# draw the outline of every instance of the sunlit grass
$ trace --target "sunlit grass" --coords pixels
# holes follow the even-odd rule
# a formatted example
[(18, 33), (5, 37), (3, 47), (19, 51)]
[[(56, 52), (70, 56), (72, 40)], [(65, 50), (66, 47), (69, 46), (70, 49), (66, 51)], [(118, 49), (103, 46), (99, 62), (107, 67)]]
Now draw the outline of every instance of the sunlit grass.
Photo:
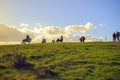
[[(0, 45), (0, 78), (3, 80), (14, 80), (12, 79), (19, 80), (17, 79), (24, 80), (48, 80), (119, 80), (120, 78), (120, 44), (118, 43), (98, 43), (92, 42), (94, 43), (57, 43), (37, 44), (33, 44), (27, 45), (29, 44), (23, 45)], [(17, 54), (15, 53), (19, 53), (27, 57), (27, 62), (28, 62), (35, 65), (34, 66), (30, 68), (27, 68), (17, 69), (13, 67), (13, 62), (9, 56), (7, 58), (6, 55), (9, 54)], [(53, 74), (55, 75), (45, 73), (46, 70), (53, 71)], [(41, 73), (43, 72), (44, 74)]]

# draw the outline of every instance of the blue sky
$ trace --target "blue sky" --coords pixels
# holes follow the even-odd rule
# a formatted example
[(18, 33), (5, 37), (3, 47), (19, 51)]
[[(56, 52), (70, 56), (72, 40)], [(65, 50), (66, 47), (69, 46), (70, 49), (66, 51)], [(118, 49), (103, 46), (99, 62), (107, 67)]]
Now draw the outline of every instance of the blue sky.
[(120, 0), (0, 0), (0, 6), (1, 4), (0, 11), (0, 23), (3, 24), (15, 25), (16, 27), (20, 25), (22, 23), (26, 23), (32, 25), (30, 26), (31, 28), (37, 23), (41, 23), (48, 26), (50, 25), (55, 26), (59, 26), (64, 27), (70, 25), (83, 25), (87, 23), (87, 22), (91, 22), (96, 28), (93, 29), (86, 32), (87, 34), (91, 34), (95, 36), (98, 36), (107, 37), (108, 40), (112, 40), (112, 38), (111, 36), (114, 31), (120, 31)]

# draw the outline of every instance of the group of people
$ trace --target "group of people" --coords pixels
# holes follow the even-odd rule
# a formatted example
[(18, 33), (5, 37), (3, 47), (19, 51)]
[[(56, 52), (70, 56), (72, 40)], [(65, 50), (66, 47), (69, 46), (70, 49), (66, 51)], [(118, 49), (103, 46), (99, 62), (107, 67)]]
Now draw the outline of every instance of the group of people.
[[(63, 36), (60, 36), (60, 38), (58, 38), (55, 42), (54, 38), (52, 41), (53, 43), (58, 42), (63, 42)], [(46, 43), (46, 39), (44, 37), (42, 40), (42, 43)]]
[[(59, 36), (61, 37), (59, 38), (55, 41), (55, 39), (52, 40), (52, 43), (59, 42), (63, 42), (63, 36)], [(85, 38), (86, 40), (85, 36), (81, 36), (79, 40), (81, 41), (79, 42), (85, 42)], [(42, 43), (46, 43), (46, 39), (44, 37), (42, 40)]]
[[(30, 35), (26, 35), (26, 38), (22, 40), (22, 44), (26, 44), (24, 43), (26, 42), (30, 43), (32, 39), (28, 36)], [(56, 42), (63, 42), (63, 36), (60, 36), (60, 38), (58, 38), (55, 42), (54, 38), (52, 41), (53, 43)], [(85, 42), (85, 37), (83, 36), (81, 36), (79, 40), (82, 42)], [(46, 43), (46, 39), (44, 38), (43, 38), (41, 43)]]
[[(119, 42), (120, 40), (119, 41), (120, 36), (120, 32), (116, 31), (118, 32), (114, 32), (112, 35), (113, 39), (113, 42), (117, 42), (115, 41)], [(24, 43), (26, 42), (30, 43), (32, 39), (28, 36), (30, 35), (26, 35), (26, 38), (22, 40), (22, 44), (26, 44)], [(61, 37), (59, 38), (55, 41), (53, 38), (52, 42), (54, 43), (55, 42), (63, 42), (63, 36), (59, 36)], [(81, 36), (79, 40), (81, 41), (79, 42), (85, 42), (85, 38), (86, 40), (85, 36)], [(44, 37), (42, 40), (42, 43), (46, 43), (46, 39)]]
[(118, 42), (120, 41), (119, 39), (120, 37), (120, 32), (116, 31), (118, 32), (114, 32), (112, 36), (113, 36), (113, 42), (119, 41)]
[[(112, 35), (113, 39), (113, 42), (117, 42), (115, 41), (119, 42), (120, 41), (119, 37), (120, 39), (120, 32), (116, 31), (118, 32), (114, 32)], [(26, 42), (30, 43), (31, 41), (31, 37), (30, 39), (29, 35), (26, 35), (26, 38), (22, 40), (22, 44), (24, 44)], [(54, 43), (55, 42), (63, 42), (63, 36), (59, 36), (61, 37), (59, 38), (55, 41), (53, 38), (52, 42)], [(85, 42), (85, 38), (86, 40), (85, 36), (81, 36), (79, 40), (81, 41), (79, 42)], [(42, 43), (46, 43), (46, 39), (44, 37), (42, 40)]]

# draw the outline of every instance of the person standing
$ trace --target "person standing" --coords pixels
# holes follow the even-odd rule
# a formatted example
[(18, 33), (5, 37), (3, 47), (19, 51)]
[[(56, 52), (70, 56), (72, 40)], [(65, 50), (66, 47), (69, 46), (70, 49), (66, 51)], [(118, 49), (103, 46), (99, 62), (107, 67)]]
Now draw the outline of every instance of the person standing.
[(82, 42), (86, 41), (85, 40), (85, 37), (83, 35), (79, 40)]
[(120, 31), (119, 33), (117, 30), (116, 35), (117, 41), (119, 42)]
[(82, 39), (83, 37), (83, 42), (85, 42), (85, 37), (83, 35)]
[(113, 36), (113, 42), (116, 42), (116, 33), (114, 32), (112, 36)]

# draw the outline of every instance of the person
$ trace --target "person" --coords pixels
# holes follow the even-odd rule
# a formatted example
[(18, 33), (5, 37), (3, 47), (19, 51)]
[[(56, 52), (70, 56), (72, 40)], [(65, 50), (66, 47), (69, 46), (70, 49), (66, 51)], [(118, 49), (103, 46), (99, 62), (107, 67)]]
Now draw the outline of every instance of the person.
[(114, 32), (112, 36), (113, 36), (113, 42), (116, 42), (116, 33)]
[(42, 43), (46, 43), (46, 39), (44, 37), (42, 40)]
[(61, 36), (60, 40), (61, 38), (61, 42), (63, 42), (63, 36)]
[(83, 35), (82, 40), (83, 38), (83, 42), (85, 42), (85, 37)]
[(119, 33), (117, 30), (116, 35), (117, 41), (119, 42), (120, 31)]
[(26, 38), (22, 40), (22, 44), (26, 44), (24, 43), (26, 42), (30, 43), (31, 41), (31, 37), (30, 39), (29, 35), (26, 35)]
[(55, 40), (53, 38), (52, 43), (55, 43)]
[(82, 42), (82, 38), (78, 39), (81, 41), (79, 42)]
[(29, 35), (26, 35), (26, 41), (29, 42), (31, 41), (31, 37), (30, 39)]
[(85, 40), (85, 37), (83, 35), (79, 40), (82, 42), (86, 41)]
[(59, 36), (61, 37), (57, 39), (56, 42), (63, 42), (63, 36)]

